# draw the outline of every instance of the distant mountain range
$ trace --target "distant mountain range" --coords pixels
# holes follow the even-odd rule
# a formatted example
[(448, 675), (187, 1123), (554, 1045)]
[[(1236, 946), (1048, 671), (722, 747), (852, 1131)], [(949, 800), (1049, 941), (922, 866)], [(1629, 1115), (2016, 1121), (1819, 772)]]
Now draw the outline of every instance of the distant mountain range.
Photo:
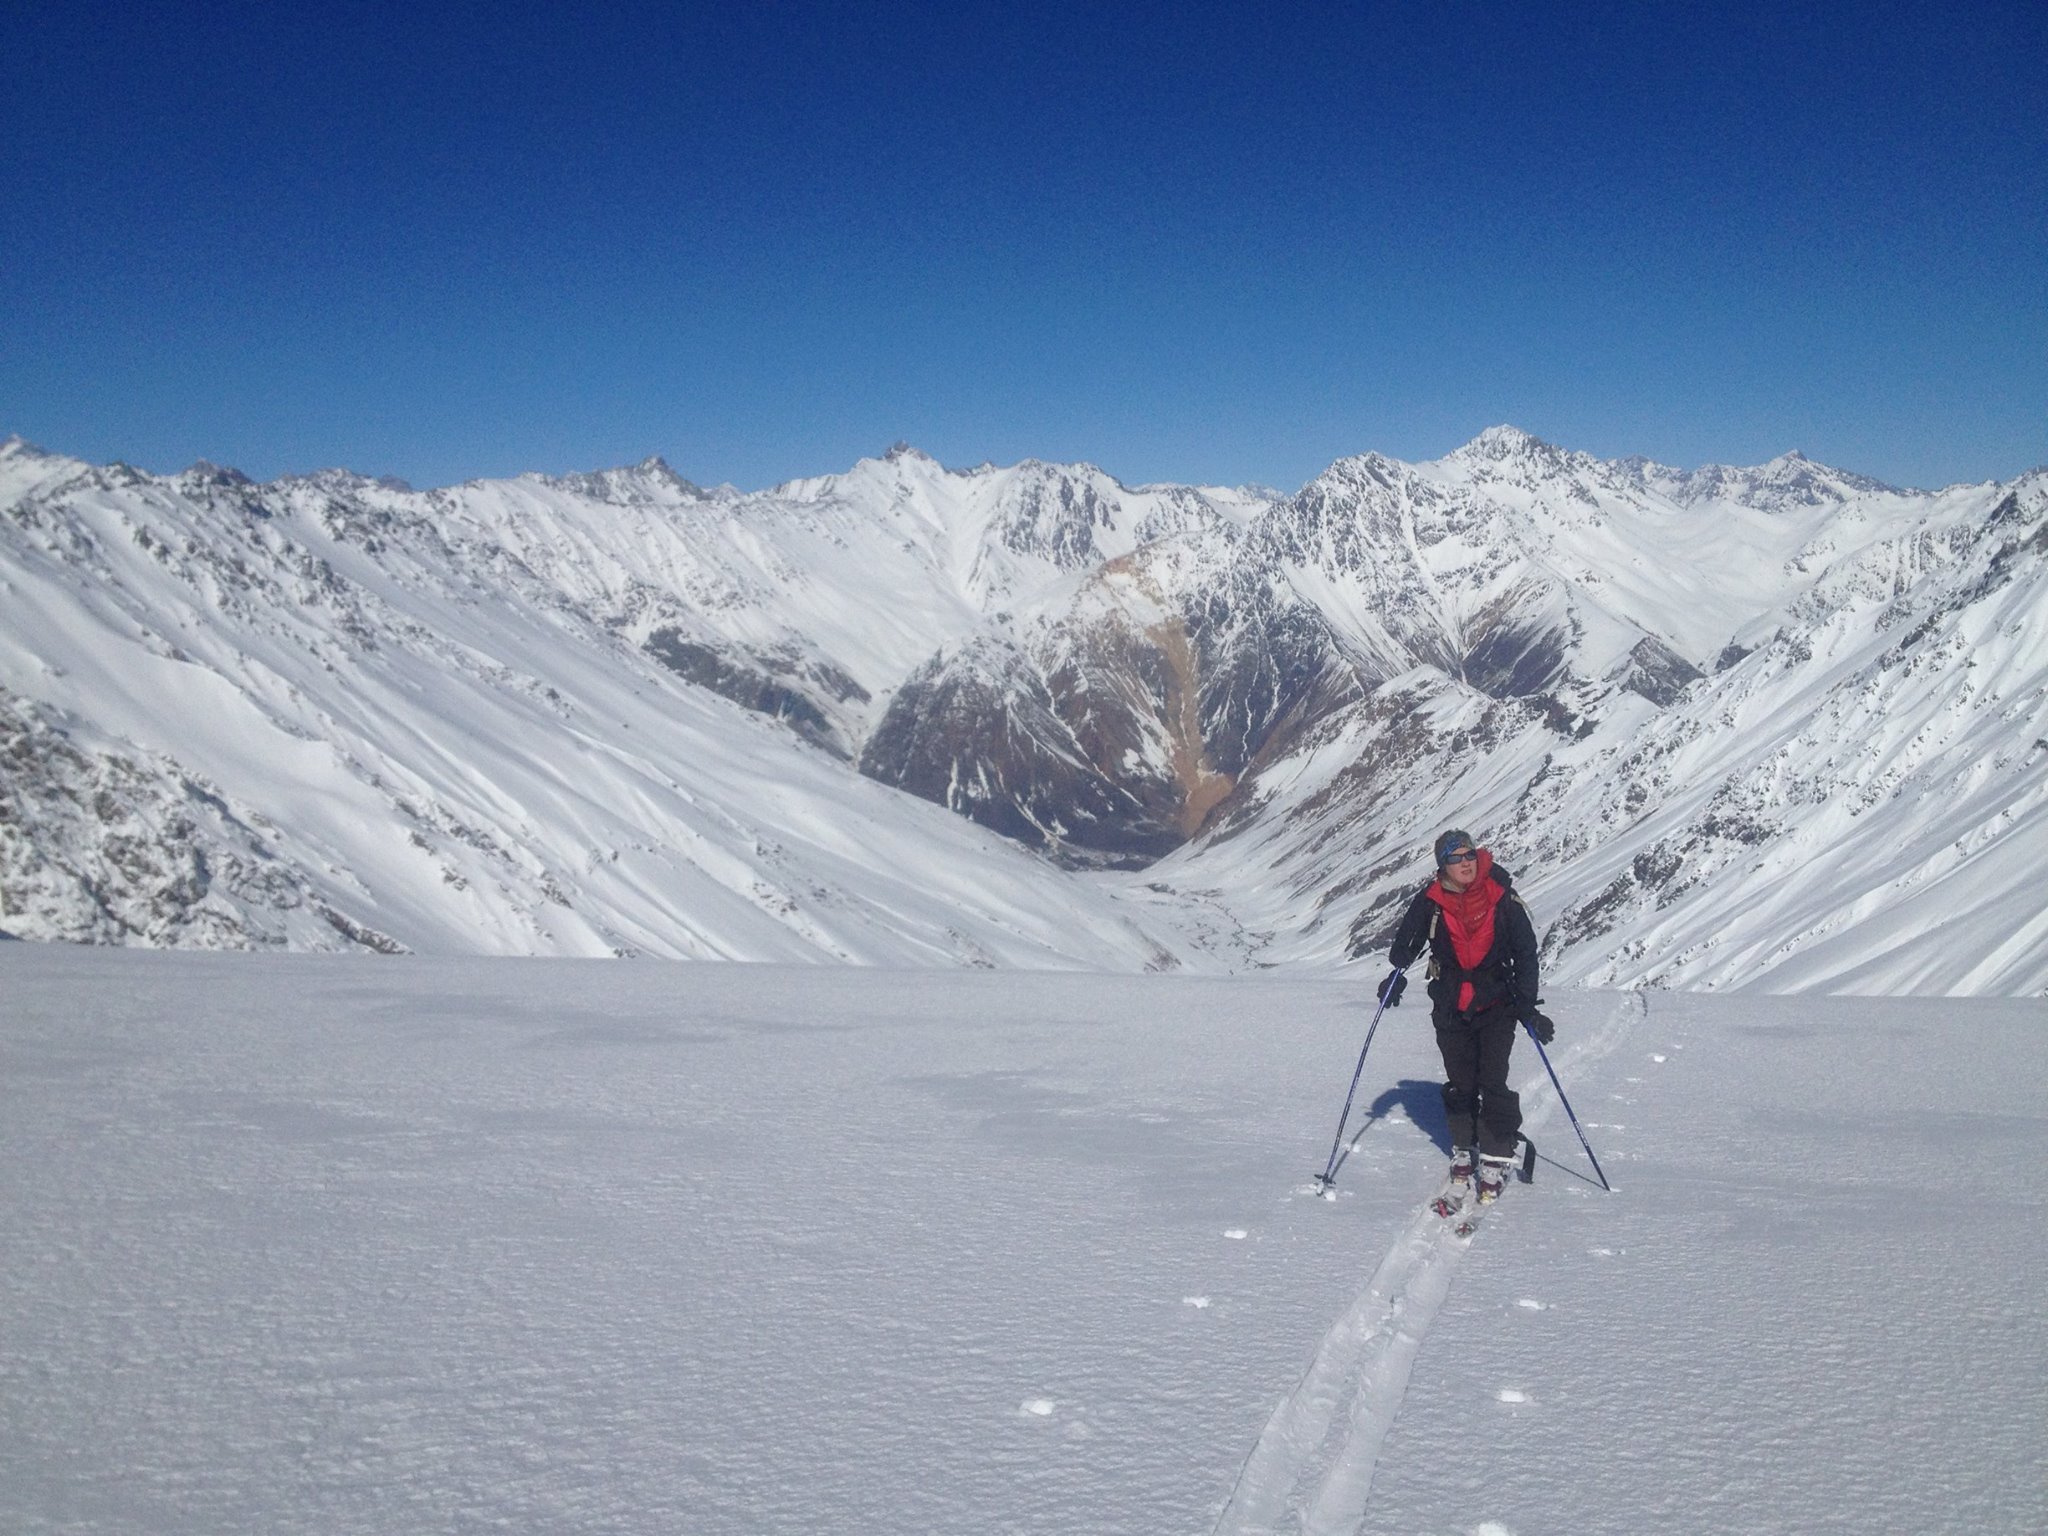
[(663, 464), (418, 491), (338, 471), (259, 484), (208, 464), (168, 477), (0, 445), (0, 928), (22, 938), (149, 944), (1169, 968), (1329, 964), (1378, 950), (1441, 825), (1469, 826), (1518, 872), (1556, 978), (1605, 984), (1982, 993), (2048, 992), (2048, 924), (2034, 869), (2048, 849), (2048, 472), (1931, 492), (1899, 490), (1791, 454), (1751, 469), (1596, 460), (1501, 426), (1435, 463), (1346, 458), (1290, 496), (1251, 487), (1127, 486), (1087, 464), (948, 469), (905, 445), (838, 474), (752, 493), (696, 487)]

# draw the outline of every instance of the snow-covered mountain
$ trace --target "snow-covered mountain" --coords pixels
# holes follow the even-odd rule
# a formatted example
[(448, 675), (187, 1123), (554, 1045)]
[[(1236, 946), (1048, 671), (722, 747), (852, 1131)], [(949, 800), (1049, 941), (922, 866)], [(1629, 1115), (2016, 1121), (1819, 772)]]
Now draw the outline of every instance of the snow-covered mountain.
[[(1121, 906), (981, 828), (858, 776), (769, 715), (815, 723), (780, 696), (735, 703), (679, 672), (659, 641), (680, 615), (705, 615), (698, 633), (752, 638), (798, 703), (843, 688), (853, 720), (862, 694), (762, 610), (775, 576), (824, 616), (860, 586), (851, 560), (822, 558), (802, 583), (791, 555), (833, 545), (835, 514), (796, 521), (774, 549), (725, 495), (697, 493), (656, 464), (571, 485), (531, 480), (419, 494), (334, 473), (260, 487), (209, 466), (164, 479), (47, 456), (16, 442), (0, 451), (5, 561), (0, 581), (0, 761), (0, 927), (20, 936), (154, 944), (995, 964), (1160, 966), (1173, 959)], [(884, 624), (849, 664), (871, 668), (899, 640)], [(944, 621), (943, 592), (921, 618)]]
[(1322, 717), (1221, 806), (1201, 838), (1143, 875), (1146, 888), (1207, 891), (1275, 963), (1375, 950), (1416, 881), (1416, 849), (1444, 824), (1470, 825), (1521, 871), (1558, 976), (1600, 983), (2037, 993), (2048, 983), (2048, 921), (2032, 887), (2048, 834), (2048, 475), (1932, 493), (1900, 492), (1787, 457), (1755, 471), (1673, 472), (1590, 460), (1499, 429), (1436, 465), (1346, 460), (1269, 515), (1283, 572), (1367, 653), (1368, 696)]
[(135, 942), (1104, 965), (1333, 963), (1375, 947), (1440, 824), (1469, 825), (1521, 873), (1557, 974), (1598, 983), (1999, 992), (2048, 990), (2048, 928), (2029, 878), (2048, 837), (2048, 475), (1929, 493), (1897, 490), (1790, 455), (1751, 470), (1598, 460), (1498, 427), (1435, 463), (1347, 458), (1295, 493), (1122, 484), (1090, 465), (949, 470), (910, 448), (756, 494), (694, 486), (663, 464), (418, 491), (335, 471), (260, 485), (206, 464), (169, 478), (0, 447), (1, 927), (26, 936)]

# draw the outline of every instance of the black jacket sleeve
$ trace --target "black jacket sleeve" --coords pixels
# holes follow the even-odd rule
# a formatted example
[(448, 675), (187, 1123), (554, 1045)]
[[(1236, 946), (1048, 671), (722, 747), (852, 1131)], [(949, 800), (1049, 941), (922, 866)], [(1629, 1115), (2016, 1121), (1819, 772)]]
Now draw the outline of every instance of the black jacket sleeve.
[(1498, 906), (1496, 920), (1500, 925), (1498, 940), (1508, 962), (1508, 1000), (1517, 1020), (1525, 1020), (1536, 1011), (1539, 1000), (1540, 970), (1537, 943), (1531, 920), (1519, 897), (1511, 895)]
[(1432, 903), (1426, 889), (1415, 896), (1397, 929), (1390, 952), (1392, 966), (1405, 971), (1414, 964), (1428, 944)]

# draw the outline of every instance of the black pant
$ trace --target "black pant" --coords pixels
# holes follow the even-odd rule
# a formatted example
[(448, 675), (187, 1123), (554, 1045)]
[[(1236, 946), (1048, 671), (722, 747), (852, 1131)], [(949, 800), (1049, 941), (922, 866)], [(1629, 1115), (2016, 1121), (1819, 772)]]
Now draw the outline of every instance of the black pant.
[(1446, 1075), (1443, 1097), (1453, 1147), (1477, 1146), (1482, 1156), (1512, 1157), (1521, 1124), (1519, 1096), (1506, 1085), (1510, 1057), (1518, 1020), (1508, 1008), (1496, 1005), (1466, 1016), (1439, 1005), (1432, 1014)]

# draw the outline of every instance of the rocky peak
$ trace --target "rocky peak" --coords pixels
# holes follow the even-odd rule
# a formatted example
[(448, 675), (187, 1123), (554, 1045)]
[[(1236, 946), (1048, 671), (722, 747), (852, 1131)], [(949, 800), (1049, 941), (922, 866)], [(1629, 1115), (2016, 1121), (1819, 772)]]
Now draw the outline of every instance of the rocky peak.
[(1897, 489), (1879, 480), (1830, 467), (1794, 449), (1757, 466), (1743, 467), (1712, 464), (1687, 472), (1672, 472), (1662, 488), (1680, 503), (1688, 505), (1707, 500), (1730, 500), (1770, 511), (1837, 506), (1862, 496), (1897, 494)]
[(614, 505), (668, 505), (705, 499), (705, 491), (672, 469), (663, 457), (655, 453), (633, 465), (558, 477), (538, 476), (545, 484)]
[(196, 461), (176, 478), (182, 487), (244, 488), (253, 486), (254, 482), (242, 472), (232, 467), (218, 465), (203, 458)]
[(1555, 446), (1513, 425), (1501, 424), (1486, 428), (1449, 457), (1455, 458), (1478, 459), (1496, 462), (1533, 456), (1556, 457), (1561, 452)]

